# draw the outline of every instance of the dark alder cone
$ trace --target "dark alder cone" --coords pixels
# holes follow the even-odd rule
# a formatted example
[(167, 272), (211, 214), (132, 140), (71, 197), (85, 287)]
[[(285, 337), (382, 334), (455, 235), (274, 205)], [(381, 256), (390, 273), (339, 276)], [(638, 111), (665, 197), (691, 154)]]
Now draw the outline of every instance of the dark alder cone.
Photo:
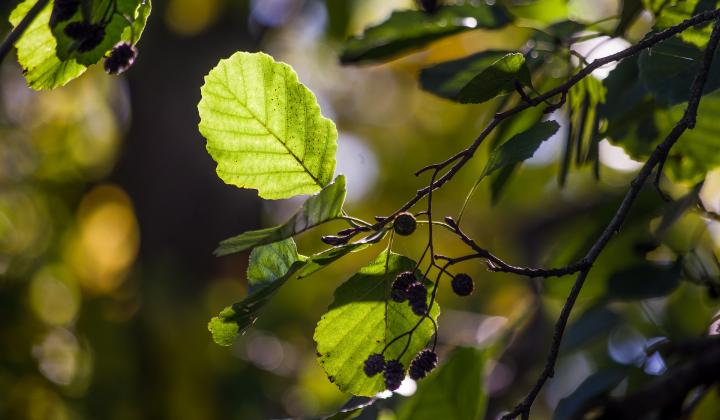
[(405, 212), (397, 215), (394, 222), (393, 226), (396, 233), (403, 236), (407, 236), (411, 234), (415, 231), (416, 227), (416, 221), (414, 216), (411, 213)]
[(68, 20), (75, 14), (78, 9), (80, 5), (80, 0), (56, 0), (53, 2), (53, 6), (49, 23), (51, 27), (55, 27), (58, 23), (63, 22)]
[(383, 354), (371, 354), (366, 360), (364, 364), (364, 371), (367, 376), (371, 377), (383, 371), (385, 367), (385, 362)]
[(417, 282), (410, 285), (407, 290), (407, 297), (410, 306), (413, 312), (417, 315), (421, 316), (425, 314), (427, 310), (427, 288), (421, 283)]
[(462, 296), (467, 296), (472, 293), (474, 288), (474, 284), (472, 278), (468, 275), (464, 273), (460, 273), (452, 279), (451, 284), (453, 290), (457, 295)]
[(436, 353), (428, 349), (421, 350), (412, 361), (409, 368), (409, 376), (414, 380), (419, 380), (423, 378), (437, 366), (438, 357)]
[(112, 48), (110, 55), (105, 60), (104, 65), (105, 71), (109, 74), (120, 74), (128, 70), (133, 64), (137, 55), (137, 48), (129, 43), (121, 42)]
[(83, 52), (91, 51), (101, 43), (105, 35), (105, 29), (104, 25), (81, 22), (72, 22), (65, 27), (64, 31), (66, 35), (74, 40), (79, 42), (78, 51)]
[(386, 363), (385, 367), (384, 374), (383, 373), (385, 384), (387, 389), (393, 391), (399, 388), (404, 378), (404, 369), (402, 365), (399, 360), (391, 360)]
[(399, 273), (393, 282), (390, 295), (392, 299), (396, 302), (404, 302), (407, 298), (407, 290), (410, 285), (416, 281), (415, 275), (409, 271)]
[(420, 7), (426, 12), (430, 13), (434, 13), (438, 8), (438, 6), (439, 0), (416, 0)]

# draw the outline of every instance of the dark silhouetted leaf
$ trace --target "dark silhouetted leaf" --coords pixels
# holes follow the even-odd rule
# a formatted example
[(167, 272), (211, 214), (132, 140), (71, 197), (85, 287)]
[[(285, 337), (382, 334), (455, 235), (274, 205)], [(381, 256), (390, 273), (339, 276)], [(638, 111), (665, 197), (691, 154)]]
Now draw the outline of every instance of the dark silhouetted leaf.
[(500, 28), (508, 24), (512, 20), (507, 12), (500, 6), (490, 6), (484, 3), (473, 5), (469, 4), (446, 6), (439, 9), (436, 13), (430, 14), (420, 11), (410, 10), (396, 11), (385, 21), (376, 26), (366, 28), (361, 36), (351, 38), (345, 44), (341, 57), (341, 62), (348, 63), (369, 62), (388, 59), (406, 51), (423, 47), (431, 42), (446, 36), (477, 28), (493, 29)]
[(422, 89), (444, 98), (452, 100), (457, 100), (457, 96), (460, 90), (464, 87), (477, 75), (488, 68), (498, 60), (510, 53), (510, 51), (500, 51), (492, 50), (490, 51), (484, 51), (461, 59), (440, 63), (431, 67), (423, 69), (420, 74), (420, 84)]
[(607, 295), (609, 299), (626, 300), (638, 300), (664, 296), (670, 293), (678, 286), (681, 279), (682, 269), (682, 265), (679, 261), (669, 265), (656, 265), (648, 263), (639, 265), (614, 273), (608, 280)]
[[(640, 77), (647, 89), (661, 101), (670, 105), (678, 104), (687, 101), (689, 97), (690, 86), (701, 65), (703, 51), (692, 45), (684, 42), (675, 36), (651, 48), (640, 53), (638, 61)], [(720, 52), (716, 52), (715, 57), (704, 92), (706, 94), (720, 88)]]
[(621, 317), (616, 313), (606, 307), (602, 305), (591, 308), (585, 312), (569, 326), (564, 336), (561, 347), (563, 351), (570, 351), (575, 350), (607, 334), (612, 328), (620, 323)]
[(477, 75), (464, 86), (459, 92), (457, 96), (458, 101), (462, 103), (481, 103), (490, 100), (497, 96), (516, 91), (515, 85), (517, 81), (524, 86), (531, 86), (530, 73), (523, 55), (519, 53), (510, 53), (496, 61)]
[(541, 143), (547, 140), (555, 134), (560, 126), (554, 121), (545, 121), (538, 124), (525, 131), (514, 136), (493, 151), (490, 156), (481, 177), (487, 176), (501, 168), (523, 162), (525, 160), (531, 158), (539, 147)]
[(623, 381), (627, 376), (627, 372), (617, 368), (604, 369), (590, 376), (586, 379), (569, 395), (561, 400), (558, 405), (553, 416), (553, 420), (569, 420), (578, 418), (577, 416), (596, 403), (598, 398), (604, 396)]

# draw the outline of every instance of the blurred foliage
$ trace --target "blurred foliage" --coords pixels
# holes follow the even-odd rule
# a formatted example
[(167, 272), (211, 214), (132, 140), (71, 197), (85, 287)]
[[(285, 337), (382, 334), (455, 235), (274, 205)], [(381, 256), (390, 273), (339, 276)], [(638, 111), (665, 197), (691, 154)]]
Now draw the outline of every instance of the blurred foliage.
[[(306, 278), (284, 282), (255, 324), (228, 348), (216, 346), (207, 332), (206, 320), (248, 293), (247, 252), (202, 263), (222, 237), (185, 236), (182, 242), (202, 244), (204, 254), (189, 259), (145, 236), (161, 219), (148, 219), (157, 206), (179, 232), (219, 224), (228, 237), (241, 219), (251, 229), (279, 224), (301, 206), (297, 199), (263, 203), (242, 195), (252, 206), (227, 201), (207, 184), (196, 190), (167, 162), (189, 143), (199, 147), (177, 166), (197, 180), (214, 173), (194, 121), (161, 119), (163, 111), (132, 100), (146, 94), (157, 96), (169, 110), (177, 103), (194, 111), (203, 77), (214, 63), (235, 51), (260, 49), (293, 66), (302, 82), (314, 92), (324, 113), (338, 125), (338, 171), (347, 175), (347, 211), (365, 219), (390, 213), (428, 181), (411, 173), (468, 146), (499, 107), (516, 104), (518, 95), (498, 97), (482, 104), (462, 105), (450, 100), (470, 79), (508, 52), (534, 47), (538, 54), (524, 57), (533, 77), (526, 87), (546, 91), (572, 75), (582, 63), (557, 39), (586, 36), (603, 56), (612, 52), (606, 33), (632, 42), (716, 4), (708, 1), (675, 2), (661, 11), (659, 1), (574, 0), (496, 1), (518, 20), (493, 30), (445, 26), (439, 39), (433, 23), (412, 48), (401, 42), (379, 52), (394, 59), (383, 65), (340, 66), (344, 40), (385, 22), (394, 10), (413, 9), (406, 15), (427, 20), (412, 1), (170, 0), (155, 2), (137, 64), (126, 78), (109, 78), (94, 67), (63, 88), (36, 93), (26, 87), (20, 67), (7, 59), (0, 68), (0, 394), (0, 419), (177, 419), (313, 417), (336, 412), (349, 397), (330, 383), (316, 359), (312, 330), (333, 300), (334, 288), (377, 257), (377, 249), (343, 249), (343, 259)], [(715, 159), (717, 92), (703, 98), (697, 130), (687, 133), (670, 155), (662, 188), (686, 206), (667, 205), (651, 187), (643, 191), (623, 227), (596, 263), (575, 309), (556, 372), (533, 409), (533, 419), (568, 416), (587, 398), (632, 390), (664, 373), (672, 360), (644, 349), (662, 339), (687, 339), (718, 331), (718, 222), (697, 210), (697, 200), (710, 211), (720, 211), (720, 177)], [(630, 59), (572, 91), (570, 101), (582, 112), (555, 111), (558, 134), (541, 143), (530, 160), (500, 168), (474, 190), (464, 213), (463, 226), (481, 245), (518, 264), (555, 267), (578, 259), (611, 217), (637, 167), (682, 111), (688, 70), (677, 66), (677, 51), (696, 59), (710, 29), (705, 25), (661, 45), (636, 60)], [(487, 393), (487, 419), (514, 405), (542, 368), (553, 322), (574, 279), (567, 277), (538, 282), (487, 270), (480, 264), (470, 262), (457, 265), (476, 279), (473, 299), (461, 299), (441, 287), (438, 298), (443, 305), (439, 340), (442, 368), (417, 386), (417, 397), (454, 382), (444, 377), (464, 371), (452, 362), (475, 366), (485, 380), (468, 374), (466, 388)], [(471, 163), (434, 196), (437, 214), (455, 215), (482, 173), (492, 152), (542, 119), (541, 113), (530, 110), (499, 126)], [(163, 189), (184, 193), (194, 212), (218, 217), (175, 220), (176, 203), (160, 204), (132, 191), (130, 172), (149, 185), (160, 178)], [(412, 384), (365, 409), (359, 418), (406, 418), (418, 405)], [(299, 236), (298, 249), (309, 254), (322, 250), (320, 236), (338, 231), (340, 221)], [(179, 76), (192, 80), (192, 101), (177, 89), (149, 88), (142, 82)], [(718, 393), (711, 389), (699, 401), (693, 419), (716, 418), (720, 412)], [(410, 256), (420, 255), (426, 238), (420, 230), (412, 238), (394, 238), (394, 251)], [(438, 85), (431, 76), (449, 66), (473, 70), (461, 80)], [(180, 59), (171, 74), (160, 74), (147, 62), (170, 52)], [(466, 249), (448, 234), (437, 231), (437, 247), (449, 255), (459, 255)], [(151, 141), (148, 155), (129, 154), (136, 143)], [(4, 25), (17, 2), (2, 2), (0, 12)], [(378, 59), (378, 49), (359, 49), (358, 57)], [(159, 147), (156, 123), (173, 148)], [(434, 393), (440, 404), (455, 404), (448, 396)], [(664, 290), (644, 286), (663, 278)], [(597, 133), (580, 129), (597, 121)], [(487, 61), (486, 51), (502, 51)], [(671, 55), (662, 52), (680, 41)], [(487, 351), (497, 345), (506, 352)], [(642, 5), (653, 13), (638, 13)]]

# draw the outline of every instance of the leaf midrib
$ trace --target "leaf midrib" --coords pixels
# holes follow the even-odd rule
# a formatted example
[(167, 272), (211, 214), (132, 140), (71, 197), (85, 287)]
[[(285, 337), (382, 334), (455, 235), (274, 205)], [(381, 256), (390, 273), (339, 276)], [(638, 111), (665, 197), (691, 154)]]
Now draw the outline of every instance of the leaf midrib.
[[(304, 163), (272, 129), (260, 118), (256, 115), (254, 111), (247, 106), (230, 87), (228, 82), (227, 67), (223, 67), (224, 79), (221, 83), (231, 94), (240, 105), (271, 135), (277, 140), (298, 163), (317, 185), (322, 188), (323, 186), (319, 180)], [(244, 68), (241, 64), (240, 69), (243, 80), (243, 86), (245, 89), (245, 84), (246, 78)], [(287, 106), (287, 94), (284, 101)], [(287, 113), (285, 117), (286, 125), (287, 123)], [(307, 107), (303, 104), (303, 105), (307, 113)], [(267, 105), (267, 100), (264, 100), (265, 104)], [(285, 79), (284, 74), (282, 76), (284, 81)]]

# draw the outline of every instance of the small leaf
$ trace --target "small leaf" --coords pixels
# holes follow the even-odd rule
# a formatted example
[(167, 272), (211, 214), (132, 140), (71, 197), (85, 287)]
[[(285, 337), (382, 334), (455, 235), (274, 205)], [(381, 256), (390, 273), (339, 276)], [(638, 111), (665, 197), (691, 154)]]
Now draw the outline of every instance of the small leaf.
[(688, 210), (696, 205), (699, 201), (699, 194), (702, 187), (702, 183), (698, 183), (695, 187), (684, 196), (679, 199), (672, 202), (667, 205), (664, 210), (659, 224), (655, 232), (655, 237), (662, 238), (670, 227), (676, 223)]
[(334, 182), (326, 187), (319, 193), (309, 198), (303, 205), (301, 209), (286, 222), (281, 225), (254, 231), (249, 231), (221, 242), (215, 252), (216, 256), (221, 256), (243, 251), (259, 245), (267, 244), (282, 240), (303, 232), (318, 225), (341, 216), (341, 212), (346, 192), (344, 175), (339, 175)]
[(298, 278), (304, 278), (324, 268), (337, 260), (350, 253), (360, 251), (365, 249), (384, 238), (386, 231), (382, 231), (373, 234), (362, 240), (348, 244), (332, 248), (326, 251), (313, 255), (308, 258), (307, 263), (298, 273)]
[(678, 286), (681, 279), (682, 269), (681, 261), (677, 261), (670, 265), (663, 266), (646, 263), (639, 265), (614, 273), (608, 280), (608, 298), (620, 300), (638, 300), (664, 296), (668, 295)]
[(423, 90), (427, 91), (444, 98), (452, 100), (457, 100), (458, 93), (465, 86), (477, 75), (488, 68), (498, 60), (510, 53), (510, 51), (492, 51), (484, 51), (461, 59), (440, 63), (428, 68), (423, 69), (420, 74), (420, 84)]
[[(342, 391), (362, 396), (372, 396), (385, 389), (382, 376), (367, 377), (363, 371), (364, 360), (372, 353), (379, 353), (389, 341), (414, 327), (420, 318), (412, 312), (407, 302), (398, 303), (388, 298), (389, 290), (397, 274), (402, 271), (414, 270), (415, 262), (405, 257), (386, 251), (335, 290), (333, 302), (326, 313), (317, 324), (314, 336), (316, 342), (319, 361), (328, 376)], [(429, 320), (424, 320), (415, 331), (407, 351), (400, 359), (405, 369), (419, 350), (425, 347), (434, 332), (432, 324)], [(397, 358), (407, 342), (406, 339), (399, 339), (385, 353), (386, 359)], [(439, 306), (435, 302), (429, 314), (436, 321), (439, 313)], [(427, 280), (426, 285), (432, 285)]]
[(481, 28), (490, 29), (500, 28), (508, 24), (511, 19), (507, 12), (499, 6), (490, 6), (486, 4), (446, 5), (433, 14), (413, 10), (395, 11), (387, 20), (376, 26), (366, 28), (362, 36), (354, 37), (346, 41), (341, 57), (341, 63), (371, 62), (387, 59), (409, 50), (420, 48), (438, 39), (464, 31)]
[[(673, 37), (649, 49), (642, 51), (639, 56), (638, 62), (640, 77), (646, 88), (659, 99), (669, 105), (679, 104), (688, 101), (690, 88), (695, 76), (699, 70), (702, 62), (703, 51), (692, 45), (686, 43), (676, 37)], [(704, 90), (704, 95), (720, 88), (720, 52), (716, 52)]]
[(580, 418), (579, 415), (583, 414), (598, 398), (608, 393), (627, 377), (627, 372), (617, 368), (604, 369), (588, 377), (569, 395), (561, 400), (558, 405), (553, 416), (553, 420), (568, 420)]
[(256, 188), (260, 196), (267, 199), (279, 199), (318, 192), (332, 180), (335, 164), (337, 132), (334, 122), (322, 116), (316, 99), (312, 92), (299, 81), (297, 75), (289, 65), (277, 62), (264, 53), (237, 52), (227, 59), (223, 59), (205, 78), (201, 91), (202, 98), (198, 106), (200, 117), (199, 130), (207, 140), (207, 150), (217, 163), (217, 174), (224, 182), (243, 188)]
[(616, 36), (622, 36), (640, 15), (643, 10), (643, 5), (641, 0), (623, 0), (619, 23), (614, 32)]
[(291, 238), (287, 240), (256, 248), (251, 252), (247, 274), (250, 290), (249, 294), (244, 300), (223, 309), (217, 317), (213, 317), (209, 323), (208, 328), (217, 344), (225, 346), (231, 345), (238, 334), (244, 333), (258, 318), (264, 307), (279, 289), (304, 263), (298, 254), (294, 242)]
[(448, 360), (426, 378), (419, 382), (417, 392), (410, 398), (402, 401), (397, 412), (397, 420), (434, 420), (438, 419), (453, 420), (478, 420), (484, 418), (487, 408), (487, 394), (484, 385), (485, 364), (487, 360), (486, 350), (472, 348), (457, 348), (450, 356)]
[(515, 83), (518, 82), (525, 86), (531, 86), (530, 72), (525, 62), (524, 56), (520, 53), (512, 53), (506, 55), (493, 63), (470, 81), (459, 92), (457, 97), (460, 103), (482, 103), (494, 98), (494, 97), (515, 91)]
[(531, 158), (542, 143), (554, 135), (559, 130), (559, 124), (554, 121), (545, 121), (537, 124), (525, 131), (514, 136), (493, 151), (490, 156), (481, 177), (487, 176), (501, 168), (523, 162), (525, 160)]

